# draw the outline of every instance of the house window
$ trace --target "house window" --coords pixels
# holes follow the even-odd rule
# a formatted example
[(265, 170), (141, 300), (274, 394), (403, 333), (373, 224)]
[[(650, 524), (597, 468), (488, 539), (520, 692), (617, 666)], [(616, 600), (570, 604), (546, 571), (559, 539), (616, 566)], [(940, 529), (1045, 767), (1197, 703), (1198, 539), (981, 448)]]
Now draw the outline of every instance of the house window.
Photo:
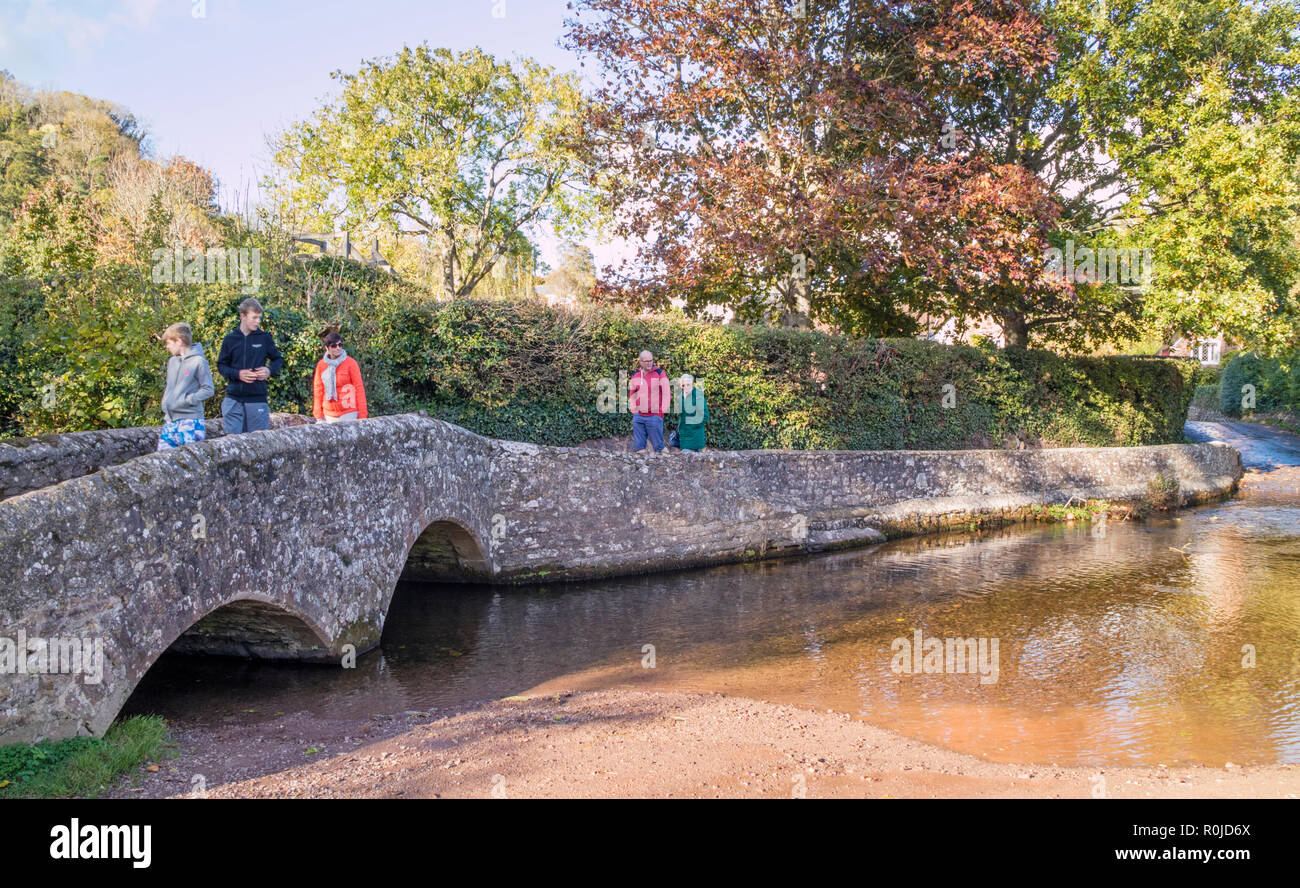
[(1194, 354), (1196, 358), (1204, 365), (1216, 365), (1220, 363), (1220, 352), (1221, 344), (1219, 340), (1202, 340), (1196, 343)]

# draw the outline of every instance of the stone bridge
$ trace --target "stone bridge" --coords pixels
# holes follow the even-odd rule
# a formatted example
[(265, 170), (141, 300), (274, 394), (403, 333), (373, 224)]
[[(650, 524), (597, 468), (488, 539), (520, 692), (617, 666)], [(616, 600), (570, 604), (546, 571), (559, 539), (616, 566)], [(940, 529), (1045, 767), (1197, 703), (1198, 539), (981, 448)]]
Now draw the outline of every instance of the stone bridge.
[[(1237, 451), (1217, 444), (1095, 449), (891, 452), (749, 451), (646, 457), (589, 449), (539, 446), (488, 439), (417, 413), (344, 424), (310, 424), (211, 440), (171, 451), (142, 454), (153, 439), (147, 429), (84, 436), (136, 436), (97, 461), (79, 444), (84, 474), (34, 489), (18, 477), (0, 479), (0, 611), (0, 744), (105, 731), (146, 671), (166, 649), (336, 663), (377, 646), (398, 579), (500, 583), (575, 580), (819, 551), (984, 519), (1021, 517), (1028, 507), (1076, 498), (1140, 500), (1155, 475), (1177, 476), (1184, 504), (1234, 491), (1243, 471)], [(22, 460), (17, 448), (0, 443), (0, 475)], [(97, 643), (103, 652), (99, 676), (90, 664)], [(59, 449), (63, 435), (41, 446)]]

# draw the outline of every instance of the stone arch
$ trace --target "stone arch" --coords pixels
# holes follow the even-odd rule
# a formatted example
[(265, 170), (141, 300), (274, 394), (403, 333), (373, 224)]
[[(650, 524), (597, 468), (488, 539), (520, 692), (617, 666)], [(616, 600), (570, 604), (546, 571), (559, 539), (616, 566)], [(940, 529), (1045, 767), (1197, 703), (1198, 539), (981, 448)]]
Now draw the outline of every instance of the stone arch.
[(388, 590), (383, 609), (383, 619), (385, 627), (399, 584), (403, 582), (428, 583), (472, 583), (489, 581), (493, 573), (490, 558), (477, 536), (462, 521), (443, 514), (414, 526), (420, 528), (404, 551), (405, 555)]
[(212, 609), (196, 620), (163, 651), (259, 659), (334, 662), (330, 638), (327, 633), (305, 616), (291, 611), (279, 603), (253, 596), (236, 598)]
[[(105, 653), (106, 660), (119, 660), (122, 668), (121, 679), (115, 679), (84, 721), (85, 732), (101, 737), (116, 718), (145, 675), (167, 651), (275, 659), (334, 661), (325, 633), (314, 621), (273, 601), (250, 597), (242, 597), (221, 603), (190, 619), (188, 626), (162, 645), (145, 650), (121, 643), (121, 639), (109, 640)], [(319, 657), (304, 656), (288, 648), (278, 657), (274, 652), (274, 645), (292, 640), (301, 643), (311, 642), (319, 647)], [(243, 642), (242, 652), (237, 646), (240, 641), (233, 631), (241, 625), (251, 634)]]
[(408, 580), (434, 582), (476, 582), (490, 579), (492, 572), (487, 550), (464, 523), (446, 516), (439, 516), (425, 525), (407, 549), (398, 580)]

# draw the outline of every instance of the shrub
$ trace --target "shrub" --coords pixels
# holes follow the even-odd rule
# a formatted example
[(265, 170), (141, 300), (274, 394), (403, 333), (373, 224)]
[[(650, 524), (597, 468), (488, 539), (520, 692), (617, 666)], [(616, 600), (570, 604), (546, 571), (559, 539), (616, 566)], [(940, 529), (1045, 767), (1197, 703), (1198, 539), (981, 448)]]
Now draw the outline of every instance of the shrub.
[[(238, 323), (237, 306), (244, 296), (238, 283), (155, 284), (137, 269), (118, 263), (98, 267), (93, 274), (69, 275), (48, 282), (15, 274), (0, 278), (0, 373), (7, 381), (0, 393), (0, 435), (29, 435), (99, 428), (160, 424), (166, 352), (157, 336), (170, 322), (188, 321), (211, 367), (216, 390), (206, 406), (209, 417), (219, 413), (226, 383), (216, 368), (221, 341)], [(358, 263), (333, 260), (337, 268), (329, 298), (310, 299), (303, 294), (314, 274), (317, 285), (330, 259), (310, 265), (292, 264), (278, 275), (269, 267), (258, 295), (265, 308), (263, 327), (272, 334), (286, 362), (281, 374), (269, 382), (269, 399), (274, 410), (307, 414), (312, 407), (311, 379), (323, 349), (317, 335), (326, 321), (341, 322), (349, 350), (361, 365), (371, 410), (377, 414), (409, 409), (387, 376), (388, 366), (371, 345), (373, 320), (395, 301), (409, 306), (420, 298), (391, 278)]]
[(1167, 511), (1177, 508), (1180, 501), (1180, 481), (1176, 475), (1161, 474), (1148, 481), (1148, 500), (1151, 507), (1158, 510)]
[[(299, 413), (311, 411), (311, 376), (322, 351), (317, 335), (327, 321), (341, 324), (350, 354), (360, 362), (372, 415), (420, 409), (488, 436), (556, 445), (630, 433), (629, 415), (596, 409), (602, 394), (622, 397), (638, 351), (649, 347), (670, 374), (693, 373), (710, 404), (709, 445), (718, 448), (872, 449), (1155, 444), (1181, 440), (1196, 363), (1137, 357), (1068, 357), (1040, 351), (949, 346), (927, 341), (854, 339), (811, 331), (694, 322), (677, 315), (645, 318), (619, 308), (553, 309), (536, 300), (430, 300), (409, 285), (355, 262), (324, 258), (308, 264), (266, 265), (259, 297), (266, 308), (264, 321), (287, 361), (269, 387), (271, 409)], [(0, 434), (22, 434), (159, 423), (165, 352), (149, 335), (183, 318), (206, 347), (218, 391), (208, 403), (209, 416), (218, 412), (225, 386), (215, 367), (221, 340), (237, 323), (238, 285), (158, 284), (125, 268), (99, 268), (86, 285), (74, 281), (43, 296), (42, 307), (9, 328), (0, 323), (0, 343), (28, 338), (36, 348), (0, 350), (0, 373), (10, 380), (9, 401), (0, 399)], [(39, 395), (48, 381), (58, 381), (58, 400), (48, 409)], [(39, 281), (11, 278), (17, 294), (30, 293)]]
[[(1240, 353), (1225, 365), (1222, 375), (1220, 398), (1221, 412), (1231, 416), (1240, 416), (1245, 412), (1300, 411), (1300, 352), (1283, 352), (1269, 357), (1262, 357), (1254, 353)], [(1247, 384), (1253, 387), (1254, 407), (1242, 406), (1247, 401)]]
[(1191, 407), (1213, 412), (1219, 412), (1221, 404), (1220, 393), (1220, 388), (1218, 384), (1211, 385), (1198, 385), (1195, 389), (1191, 403)]

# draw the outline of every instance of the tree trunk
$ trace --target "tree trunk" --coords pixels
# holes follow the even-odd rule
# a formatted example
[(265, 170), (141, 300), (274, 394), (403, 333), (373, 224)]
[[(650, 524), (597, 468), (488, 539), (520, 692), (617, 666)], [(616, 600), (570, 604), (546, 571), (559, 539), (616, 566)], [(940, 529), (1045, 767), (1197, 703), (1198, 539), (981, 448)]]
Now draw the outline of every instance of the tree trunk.
[(444, 290), (446, 298), (452, 298), (457, 295), (455, 242), (449, 230), (444, 233), (445, 238), (444, 273)]
[(793, 267), (789, 277), (785, 303), (781, 312), (781, 322), (782, 326), (800, 329), (807, 329), (811, 327), (811, 311), (809, 295), (810, 285), (805, 253), (796, 253), (793, 258)]
[(1028, 348), (1028, 325), (1026, 317), (1022, 314), (1012, 314), (1002, 318), (1002, 328), (1006, 348)]

